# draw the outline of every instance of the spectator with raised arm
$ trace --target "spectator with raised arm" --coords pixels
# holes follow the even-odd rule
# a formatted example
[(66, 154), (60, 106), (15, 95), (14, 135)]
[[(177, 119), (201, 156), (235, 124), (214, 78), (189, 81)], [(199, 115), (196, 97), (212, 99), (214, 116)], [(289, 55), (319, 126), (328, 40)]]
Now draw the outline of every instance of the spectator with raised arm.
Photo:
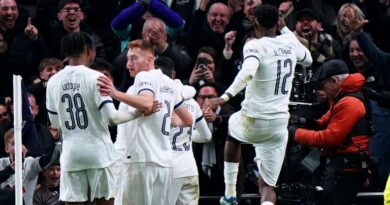
[(351, 11), (346, 12), (346, 22), (351, 30), (353, 31), (350, 46), (350, 56), (352, 63), (356, 66), (356, 70), (366, 75), (367, 79), (365, 92), (368, 96), (370, 100), (374, 133), (370, 140), (369, 148), (370, 152), (370, 157), (377, 167), (378, 175), (378, 189), (383, 190), (390, 171), (390, 139), (389, 141), (390, 132), (388, 128), (390, 125), (390, 73), (390, 54), (379, 49), (373, 42), (369, 35), (363, 31), (363, 26), (369, 22), (367, 20), (359, 18), (359, 13)]
[[(224, 171), (225, 193), (220, 200), (221, 205), (238, 204), (236, 189), (241, 151), (241, 143), (246, 142), (254, 145), (256, 156), (255, 160), (259, 170), (258, 185), (262, 205), (274, 205), (277, 199), (275, 188), (282, 166), (287, 144), (288, 133), (287, 128), (289, 115), (288, 106), (292, 85), (292, 74), (297, 63), (308, 66), (313, 62), (310, 53), (287, 27), (283, 26), (281, 30), (282, 35), (276, 35), (278, 25), (283, 25), (283, 19), (279, 17), (279, 12), (276, 7), (269, 5), (257, 6), (254, 12), (256, 19), (254, 27), (256, 33), (263, 37), (258, 39), (254, 39), (247, 42), (244, 47), (244, 60), (242, 68), (224, 94), (217, 98), (210, 99), (209, 108), (224, 104), (245, 88), (245, 96), (241, 110), (233, 114), (229, 120), (229, 131), (225, 146), (224, 159)], [(284, 79), (282, 83), (278, 81)]]
[(0, 28), (3, 38), (0, 66), (0, 79), (2, 83), (2, 89), (0, 89), (0, 96), (7, 97), (12, 96), (12, 74), (21, 75), (23, 78), (25, 83), (28, 84), (32, 81), (32, 77), (36, 75), (36, 68), (41, 60), (42, 59), (47, 56), (47, 50), (42, 38), (37, 29), (34, 25), (30, 16), (27, 11), (19, 7), (15, 0), (0, 0)]
[(199, 9), (195, 11), (188, 41), (189, 45), (186, 47), (189, 49), (191, 57), (195, 58), (198, 49), (204, 46), (210, 46), (216, 51), (218, 60), (221, 55), (225, 44), (224, 37), (226, 32), (230, 31), (229, 24), (231, 15), (231, 11), (225, 3), (219, 2), (209, 2), (209, 0), (201, 0)]
[[(37, 182), (39, 172), (43, 169), (47, 168), (53, 164), (58, 158), (60, 154), (60, 150), (61, 144), (59, 141), (59, 135), (57, 135), (52, 138), (57, 142), (52, 145), (50, 149), (46, 154), (35, 157), (26, 157), (27, 151), (28, 151), (26, 147), (22, 145), (23, 172), (22, 176), (23, 180), (23, 189), (25, 190), (23, 194), (24, 203), (27, 205), (33, 205), (33, 196)], [(4, 177), (6, 180), (1, 183), (1, 188), (14, 189), (15, 183), (15, 148), (14, 129), (9, 129), (4, 135), (5, 149), (9, 156), (7, 157), (0, 158), (0, 171), (6, 168), (9, 170), (8, 177)]]
[[(171, 38), (173, 38), (178, 35), (183, 28), (184, 28), (185, 22), (181, 16), (174, 11), (169, 8), (163, 1), (159, 0), (140, 0), (142, 1), (137, 1), (121, 11), (118, 15), (114, 17), (111, 23), (112, 28), (118, 36), (121, 41), (121, 52), (125, 49), (129, 41), (137, 38), (140, 32), (141, 27), (144, 23), (143, 21), (152, 16), (159, 18), (167, 25), (166, 31)], [(136, 30), (135, 34), (131, 35), (134, 31), (132, 30)], [(138, 29), (134, 29), (138, 27)]]

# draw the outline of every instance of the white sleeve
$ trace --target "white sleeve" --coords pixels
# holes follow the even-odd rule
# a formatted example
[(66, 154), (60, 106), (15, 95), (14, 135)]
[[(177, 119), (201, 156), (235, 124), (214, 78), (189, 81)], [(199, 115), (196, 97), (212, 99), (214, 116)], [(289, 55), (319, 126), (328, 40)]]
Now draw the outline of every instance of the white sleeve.
[(243, 51), (244, 49), (244, 61), (241, 69), (235, 78), (233, 82), (226, 91), (234, 96), (246, 87), (247, 83), (247, 82), (251, 80), (255, 74), (260, 64), (260, 53), (255, 42), (257, 42), (256, 40), (252, 40), (245, 44)]
[[(127, 133), (127, 129), (128, 123), (122, 123), (117, 126), (117, 135), (116, 140), (114, 144), (114, 146), (120, 157), (126, 157), (127, 145), (127, 135), (130, 133)], [(119, 106), (118, 112), (129, 112), (130, 108), (134, 109), (135, 111), (135, 108), (131, 107), (126, 104), (121, 102)]]
[(55, 128), (60, 128), (60, 124), (58, 114), (51, 111), (48, 112), (50, 122), (52, 127)]
[(125, 157), (126, 153), (126, 133), (126, 123), (122, 123), (124, 124), (119, 124), (117, 127), (117, 135), (116, 140), (114, 144), (114, 146), (117, 152), (121, 158), (124, 157)]
[(212, 134), (209, 128), (205, 119), (204, 119), (202, 115), (201, 118), (196, 119), (195, 126), (195, 128), (192, 133), (192, 141), (198, 143), (202, 143), (209, 142), (212, 138)]
[(113, 101), (109, 102), (108, 102), (101, 106), (100, 113), (101, 111), (102, 116), (106, 122), (110, 125), (115, 125), (123, 123), (137, 118), (141, 116), (142, 114), (143, 113), (139, 111), (134, 109), (135, 110), (119, 112), (120, 111), (116, 110), (112, 102)]
[[(129, 124), (135, 122), (133, 121), (131, 122), (123, 123), (118, 125), (117, 128), (117, 136), (114, 146), (120, 157), (126, 157), (127, 149), (127, 141), (129, 133), (128, 132), (128, 127), (131, 125)], [(136, 108), (130, 106), (125, 103), (121, 102), (119, 105), (118, 112), (132, 112), (136, 110)], [(126, 94), (132, 94), (133, 90), (133, 86), (130, 86), (126, 92)]]
[(48, 85), (46, 91), (46, 107), (51, 125), (52, 127), (56, 128), (60, 128), (60, 124), (58, 114), (56, 109), (54, 105), (55, 104), (55, 100), (53, 98), (54, 94), (48, 94), (51, 93), (55, 93), (52, 88), (51, 84), (48, 83)]
[(287, 28), (287, 26), (286, 26), (279, 31), (283, 34), (284, 34), (288, 35), (295, 43), (297, 46), (297, 63), (305, 67), (307, 67), (311, 65), (313, 61), (311, 54), (311, 52), (301, 43), (294, 33)]
[(157, 89), (157, 84), (156, 79), (152, 78), (154, 77), (149, 74), (151, 73), (145, 72), (139, 72), (134, 80), (133, 89), (134, 89), (133, 94), (139, 95), (142, 92), (147, 90), (155, 94), (155, 90)]

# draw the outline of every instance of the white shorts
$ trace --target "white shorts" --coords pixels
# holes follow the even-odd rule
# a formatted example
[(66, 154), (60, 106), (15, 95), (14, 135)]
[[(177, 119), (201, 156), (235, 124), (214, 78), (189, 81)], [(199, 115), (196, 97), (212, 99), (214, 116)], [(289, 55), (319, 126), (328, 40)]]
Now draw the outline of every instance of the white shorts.
[(99, 169), (91, 169), (76, 171), (65, 171), (61, 170), (60, 183), (60, 200), (67, 202), (79, 202), (92, 201), (95, 199), (104, 198), (108, 200), (115, 197), (115, 166), (114, 164), (108, 167)]
[(184, 177), (173, 179), (172, 184), (169, 191), (170, 191), (169, 197), (170, 203), (168, 204), (173, 205), (198, 205), (199, 195), (199, 183), (198, 176), (192, 176), (188, 177)]
[(123, 191), (122, 190), (123, 184), (125, 184), (122, 176), (124, 175), (125, 164), (120, 160), (119, 160), (115, 163), (116, 169), (116, 175), (115, 173), (116, 178), (115, 193), (116, 193), (114, 203), (114, 205), (121, 205), (121, 200), (116, 200), (118, 199), (122, 199), (123, 195)]
[(123, 181), (121, 189), (122, 193), (122, 198), (115, 198), (115, 204), (130, 205), (157, 205), (169, 204), (168, 190), (171, 188), (172, 180), (172, 167), (163, 167), (155, 163), (132, 163), (124, 164), (124, 170)]
[(242, 142), (252, 143), (255, 148), (256, 155), (255, 160), (257, 164), (260, 174), (266, 183), (271, 186), (275, 186), (278, 179), (283, 162), (288, 139), (288, 132), (287, 128), (288, 124), (288, 119), (282, 119), (282, 118), (267, 120), (248, 117), (240, 114), (242, 112), (236, 112), (229, 118), (229, 135)]

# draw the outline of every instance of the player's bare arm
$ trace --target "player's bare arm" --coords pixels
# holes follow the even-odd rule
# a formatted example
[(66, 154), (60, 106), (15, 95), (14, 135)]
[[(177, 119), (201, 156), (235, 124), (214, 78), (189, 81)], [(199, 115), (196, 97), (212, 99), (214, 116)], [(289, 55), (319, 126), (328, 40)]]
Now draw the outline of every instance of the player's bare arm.
[(156, 100), (154, 100), (152, 110), (152, 112), (148, 113), (150, 112), (144, 112), (144, 115), (147, 116), (148, 116), (159, 111), (160, 111), (160, 110), (162, 107), (162, 103)]
[(229, 100), (224, 99), (221, 97), (216, 97), (218, 98), (213, 98), (209, 99), (208, 104), (206, 104), (206, 108), (208, 108), (212, 110), (214, 110), (219, 106), (224, 104)]
[[(187, 127), (192, 126), (193, 122), (193, 121), (192, 117), (190, 113), (185, 106), (181, 106), (175, 110), (175, 112), (180, 119), (180, 123), (183, 123), (181, 124), (176, 124), (176, 126), (183, 127)], [(179, 123), (179, 120), (178, 122), (175, 123)]]

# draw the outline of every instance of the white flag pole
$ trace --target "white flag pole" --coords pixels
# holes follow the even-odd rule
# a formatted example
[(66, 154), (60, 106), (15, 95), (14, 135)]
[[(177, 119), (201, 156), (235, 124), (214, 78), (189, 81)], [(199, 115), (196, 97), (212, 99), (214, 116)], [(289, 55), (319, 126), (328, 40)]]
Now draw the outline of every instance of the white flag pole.
[(17, 75), (13, 75), (13, 95), (14, 117), (14, 128), (15, 150), (15, 205), (23, 205), (23, 198), (22, 175), (22, 138), (22, 103), (21, 76)]

